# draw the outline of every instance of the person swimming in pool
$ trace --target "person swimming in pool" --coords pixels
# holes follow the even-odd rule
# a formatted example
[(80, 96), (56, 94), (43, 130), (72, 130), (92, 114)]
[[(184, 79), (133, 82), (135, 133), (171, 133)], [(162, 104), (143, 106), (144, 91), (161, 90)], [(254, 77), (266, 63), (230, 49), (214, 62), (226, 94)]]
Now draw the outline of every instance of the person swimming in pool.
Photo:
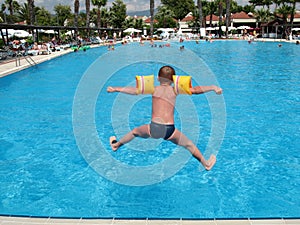
[[(160, 85), (156, 86), (152, 95), (152, 116), (151, 123), (136, 127), (119, 140), (117, 140), (115, 136), (110, 136), (110, 144), (113, 151), (118, 150), (123, 145), (131, 141), (136, 137), (147, 138), (156, 138), (154, 139), (162, 138), (178, 145), (182, 146), (191, 152), (191, 153), (203, 166), (206, 170), (210, 170), (214, 165), (216, 161), (216, 156), (212, 155), (206, 160), (196, 145), (181, 132), (175, 128), (174, 121), (174, 113), (177, 94), (176, 94), (172, 85), (173, 81), (172, 77), (175, 75), (175, 70), (169, 66), (164, 66), (159, 69), (158, 78)], [(214, 85), (210, 86), (201, 86), (191, 87), (190, 90), (192, 94), (200, 94), (213, 91), (217, 94), (222, 94), (222, 89)], [(138, 93), (136, 87), (113, 87), (109, 86), (106, 91), (110, 93), (115, 92), (120, 92), (128, 94), (135, 95)]]

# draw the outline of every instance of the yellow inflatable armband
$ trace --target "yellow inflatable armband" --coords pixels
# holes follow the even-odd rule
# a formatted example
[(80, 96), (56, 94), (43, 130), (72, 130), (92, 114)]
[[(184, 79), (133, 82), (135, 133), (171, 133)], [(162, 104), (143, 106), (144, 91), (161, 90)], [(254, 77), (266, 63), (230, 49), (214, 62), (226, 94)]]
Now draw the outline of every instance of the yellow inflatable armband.
[(154, 91), (154, 75), (145, 76), (141, 76), (137, 75), (136, 78), (136, 82), (137, 94), (152, 94)]
[(191, 78), (193, 77), (189, 76), (179, 76), (173, 75), (174, 89), (176, 94), (187, 94), (191, 95), (192, 93), (191, 94), (190, 88), (192, 87)]

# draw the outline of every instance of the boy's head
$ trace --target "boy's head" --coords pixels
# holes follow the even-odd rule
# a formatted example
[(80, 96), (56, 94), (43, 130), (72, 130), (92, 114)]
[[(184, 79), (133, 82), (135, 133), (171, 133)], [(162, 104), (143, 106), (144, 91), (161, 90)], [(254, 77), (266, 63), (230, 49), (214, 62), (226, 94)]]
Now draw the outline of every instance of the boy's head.
[(158, 78), (160, 82), (171, 82), (172, 84), (173, 80), (173, 75), (175, 75), (175, 70), (170, 66), (165, 66), (161, 67), (158, 74)]

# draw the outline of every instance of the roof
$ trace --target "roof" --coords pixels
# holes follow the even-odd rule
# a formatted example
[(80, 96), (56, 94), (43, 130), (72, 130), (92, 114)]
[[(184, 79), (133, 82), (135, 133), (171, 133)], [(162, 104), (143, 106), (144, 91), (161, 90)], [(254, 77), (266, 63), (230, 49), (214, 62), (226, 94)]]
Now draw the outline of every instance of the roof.
[[(294, 16), (294, 18), (300, 18), (300, 13), (295, 13)], [(288, 18), (291, 18), (291, 15), (289, 15)]]
[[(148, 18), (143, 22), (147, 23), (150, 23), (151, 21), (150, 22), (150, 17)], [(158, 22), (155, 18), (153, 22), (155, 23), (159, 23)]]
[[(219, 16), (217, 16), (213, 14), (212, 17), (212, 21), (219, 21)], [(206, 17), (206, 21), (210, 21), (210, 15), (207, 15)]]
[(194, 20), (194, 17), (190, 15), (187, 16), (180, 21), (182, 22), (189, 22)]
[(248, 15), (248, 14), (243, 11), (242, 12), (236, 13), (232, 15), (231, 16), (232, 19), (253, 19), (253, 16)]

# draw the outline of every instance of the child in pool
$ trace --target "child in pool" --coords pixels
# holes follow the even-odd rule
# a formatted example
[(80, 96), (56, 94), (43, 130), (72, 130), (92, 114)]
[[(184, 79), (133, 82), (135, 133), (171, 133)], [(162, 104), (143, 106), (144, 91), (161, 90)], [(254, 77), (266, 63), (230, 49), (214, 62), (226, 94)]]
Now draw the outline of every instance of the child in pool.
[[(174, 126), (174, 115), (175, 103), (177, 95), (172, 85), (173, 81), (172, 76), (175, 75), (175, 70), (169, 66), (163, 66), (159, 71), (158, 78), (160, 85), (155, 87), (152, 97), (152, 116), (151, 123), (137, 127), (128, 133), (118, 141), (115, 136), (110, 136), (110, 144), (113, 151), (119, 150), (118, 148), (134, 139), (135, 137), (148, 138), (162, 138), (184, 147), (191, 152), (191, 153), (203, 166), (206, 170), (210, 170), (214, 165), (216, 161), (215, 155), (211, 155), (207, 161), (196, 146), (196, 145)], [(217, 94), (222, 94), (222, 89), (214, 85), (210, 86), (198, 86), (190, 88), (191, 94), (200, 94), (213, 91)], [(133, 95), (137, 94), (137, 87), (108, 87), (106, 92), (120, 92)]]

